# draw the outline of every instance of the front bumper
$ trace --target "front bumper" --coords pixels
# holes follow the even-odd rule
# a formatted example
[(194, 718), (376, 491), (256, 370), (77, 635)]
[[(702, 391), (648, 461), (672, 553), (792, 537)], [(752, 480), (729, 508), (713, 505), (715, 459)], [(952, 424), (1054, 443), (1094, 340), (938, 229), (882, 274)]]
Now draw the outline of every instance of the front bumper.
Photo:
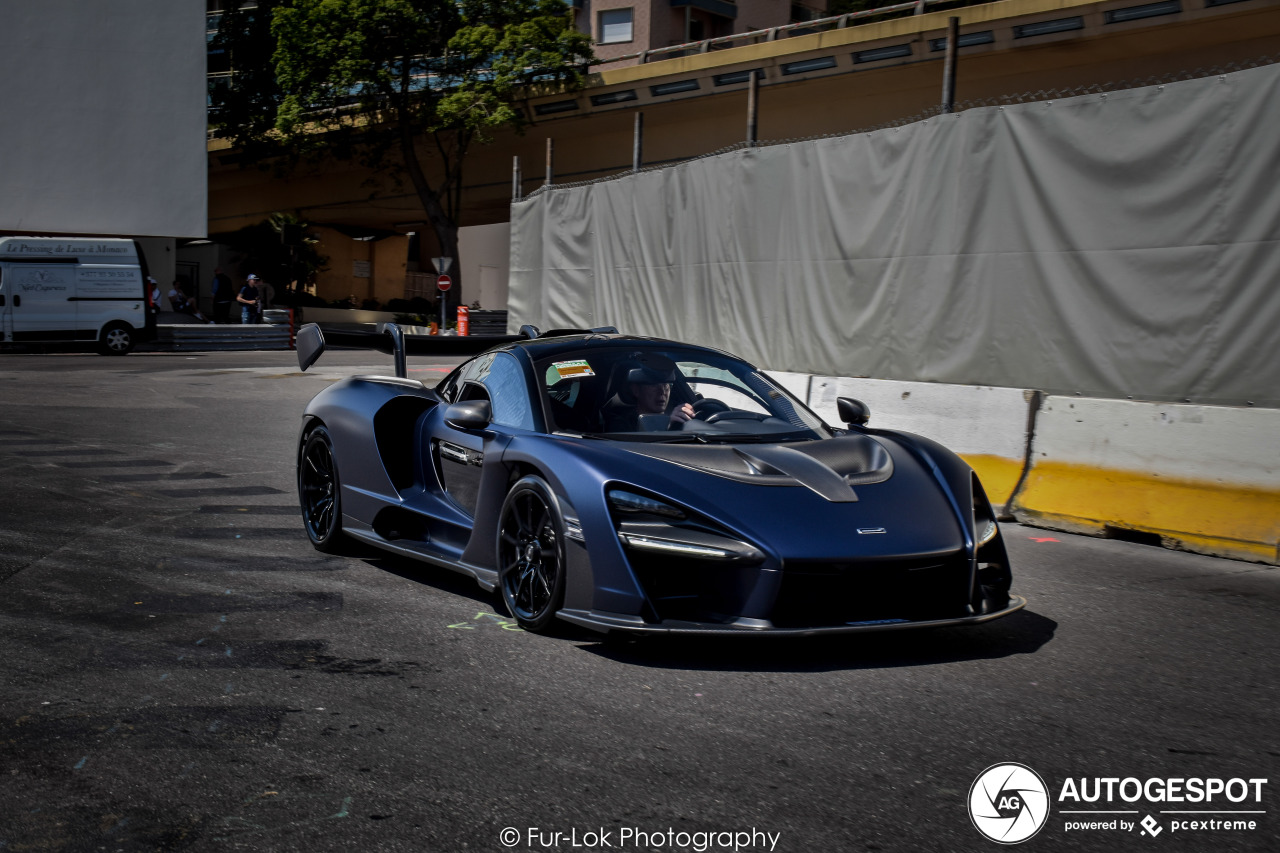
[(697, 622), (670, 620), (654, 623), (645, 621), (640, 617), (597, 611), (575, 610), (560, 610), (559, 617), (573, 624), (600, 632), (621, 632), (652, 635), (665, 634), (720, 636), (765, 635), (779, 637), (794, 637), (896, 630), (964, 626), (980, 624), (1006, 616), (1023, 608), (1027, 600), (1020, 596), (1010, 596), (1009, 605), (998, 611), (952, 618), (921, 620), (889, 619), (807, 627), (777, 627), (767, 620), (746, 619), (728, 623)]

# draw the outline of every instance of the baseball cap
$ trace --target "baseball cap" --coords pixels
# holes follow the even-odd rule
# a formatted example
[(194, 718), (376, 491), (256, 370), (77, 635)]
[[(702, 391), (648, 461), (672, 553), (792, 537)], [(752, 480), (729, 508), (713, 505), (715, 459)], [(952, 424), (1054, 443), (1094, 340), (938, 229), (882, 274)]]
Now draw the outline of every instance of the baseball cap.
[(255, 281), (260, 280), (259, 277), (252, 273), (247, 276), (247, 281)]

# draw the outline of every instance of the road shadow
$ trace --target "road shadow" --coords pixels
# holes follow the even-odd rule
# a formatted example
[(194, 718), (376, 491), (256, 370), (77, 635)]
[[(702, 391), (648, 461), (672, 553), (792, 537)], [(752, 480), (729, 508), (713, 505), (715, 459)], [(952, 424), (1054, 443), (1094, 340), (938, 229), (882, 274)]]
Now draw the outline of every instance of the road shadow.
[(1000, 658), (1035, 653), (1053, 639), (1058, 623), (1044, 616), (1024, 609), (997, 621), (972, 627), (905, 630), (795, 638), (761, 635), (737, 637), (654, 637), (593, 639), (581, 646), (583, 650), (626, 665), (682, 670), (744, 672), (804, 672), (911, 667)]
[[(560, 621), (548, 633), (577, 645), (580, 650), (627, 665), (696, 671), (807, 672), (923, 666), (1033, 654), (1053, 639), (1058, 623), (1036, 612), (1025, 609), (993, 622), (966, 627), (882, 631), (854, 634), (801, 637), (780, 637), (754, 633), (728, 637), (601, 634)], [(484, 591), (470, 576), (350, 541), (343, 549), (343, 556), (358, 559), (375, 568), (421, 585), (472, 600), (497, 613), (507, 612), (499, 594)]]
[(344, 548), (342, 556), (358, 559), (372, 567), (412, 582), (448, 593), (473, 600), (490, 608), (500, 605), (498, 594), (487, 592), (470, 576), (441, 566), (386, 552), (358, 543), (354, 543)]

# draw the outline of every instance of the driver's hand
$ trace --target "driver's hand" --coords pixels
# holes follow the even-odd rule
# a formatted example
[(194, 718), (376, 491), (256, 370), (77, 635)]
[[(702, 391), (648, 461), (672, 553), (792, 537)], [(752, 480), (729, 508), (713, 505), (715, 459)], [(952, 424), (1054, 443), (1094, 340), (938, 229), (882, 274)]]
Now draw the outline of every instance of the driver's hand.
[(673, 410), (670, 416), (671, 426), (681, 425), (694, 418), (694, 411), (691, 404), (686, 403)]

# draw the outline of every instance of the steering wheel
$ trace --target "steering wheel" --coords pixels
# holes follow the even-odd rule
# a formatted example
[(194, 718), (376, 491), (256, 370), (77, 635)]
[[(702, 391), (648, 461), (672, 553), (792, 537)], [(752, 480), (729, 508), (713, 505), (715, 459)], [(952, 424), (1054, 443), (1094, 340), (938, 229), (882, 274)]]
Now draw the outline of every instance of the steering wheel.
[(718, 414), (729, 411), (730, 407), (726, 404), (718, 400), (709, 398), (704, 398), (696, 401), (692, 404), (695, 418), (709, 421), (709, 418), (715, 417)]
[(749, 420), (762, 421), (766, 419), (769, 415), (763, 413), (740, 410), (725, 410), (712, 415), (706, 419), (706, 423), (710, 425), (726, 420)]

